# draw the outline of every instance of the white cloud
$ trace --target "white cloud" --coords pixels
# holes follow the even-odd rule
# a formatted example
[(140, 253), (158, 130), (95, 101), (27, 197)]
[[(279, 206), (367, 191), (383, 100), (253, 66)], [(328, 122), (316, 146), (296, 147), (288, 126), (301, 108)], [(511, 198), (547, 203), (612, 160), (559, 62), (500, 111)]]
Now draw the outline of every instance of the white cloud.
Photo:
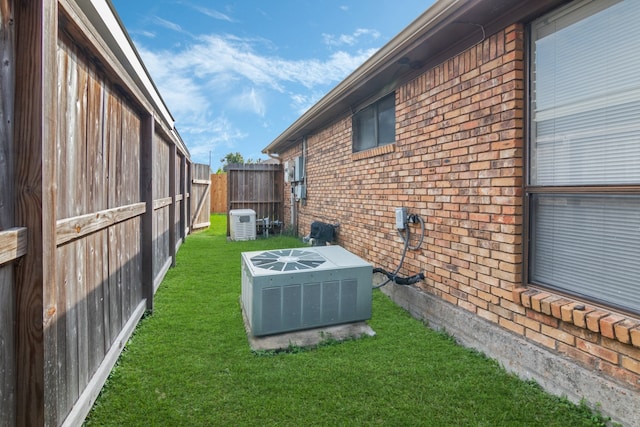
[(142, 30), (138, 30), (134, 31), (131, 31), (130, 34), (133, 35), (139, 35), (143, 36), (147, 38), (153, 39), (156, 37), (156, 33), (150, 31)]
[(352, 46), (359, 42), (362, 37), (367, 36), (371, 39), (375, 40), (379, 38), (381, 34), (376, 30), (368, 29), (364, 29), (360, 28), (355, 30), (352, 34), (346, 34), (336, 35), (323, 33), (322, 36), (325, 44), (331, 46), (340, 46), (345, 45)]
[(242, 93), (231, 98), (230, 105), (237, 110), (249, 112), (264, 117), (266, 112), (266, 106), (262, 96), (254, 87), (250, 89), (244, 89)]
[(301, 94), (290, 94), (291, 102), (291, 106), (297, 114), (301, 115), (305, 112), (321, 99), (324, 93), (317, 91), (311, 93)]
[(200, 6), (194, 5), (190, 5), (192, 8), (201, 13), (214, 19), (219, 20), (230, 22), (235, 22), (229, 16), (225, 14), (218, 11)]
[(162, 67), (169, 68), (173, 75), (178, 74), (206, 80), (211, 84), (218, 86), (245, 79), (255, 87), (267, 87), (280, 92), (284, 92), (284, 83), (297, 83), (307, 88), (330, 84), (340, 80), (374, 53), (376, 49), (369, 49), (352, 54), (344, 51), (334, 52), (327, 60), (313, 59), (290, 60), (258, 53), (254, 48), (253, 41), (226, 36), (210, 35), (199, 38), (199, 42), (181, 51), (158, 53), (163, 57)]
[(180, 25), (175, 23), (168, 20), (166, 20), (157, 16), (153, 16), (153, 21), (157, 24), (163, 27), (180, 33), (184, 32), (181, 26)]
[[(219, 147), (233, 148), (239, 142), (247, 138), (248, 135), (240, 130), (235, 128), (231, 122), (224, 116), (219, 116), (208, 122), (202, 124), (203, 126), (197, 129), (187, 127), (178, 129), (182, 133), (189, 133), (189, 149), (190, 153), (193, 158), (205, 158), (209, 151), (213, 151)], [(212, 159), (217, 163), (220, 159)]]
[(246, 112), (265, 119), (269, 106), (266, 99), (276, 99), (278, 93), (287, 97), (295, 112), (301, 114), (320, 99), (329, 86), (341, 81), (374, 53), (375, 48), (351, 53), (341, 50), (333, 53), (326, 59), (313, 58), (292, 60), (273, 55), (270, 42), (259, 39), (244, 39), (233, 36), (209, 35), (192, 39), (191, 43), (177, 48), (152, 51), (138, 44), (138, 49), (145, 64), (176, 121), (176, 125), (186, 142), (194, 160), (202, 162), (215, 147), (239, 151), (239, 147), (249, 136), (242, 122), (231, 122), (225, 114), (232, 115), (233, 111)]

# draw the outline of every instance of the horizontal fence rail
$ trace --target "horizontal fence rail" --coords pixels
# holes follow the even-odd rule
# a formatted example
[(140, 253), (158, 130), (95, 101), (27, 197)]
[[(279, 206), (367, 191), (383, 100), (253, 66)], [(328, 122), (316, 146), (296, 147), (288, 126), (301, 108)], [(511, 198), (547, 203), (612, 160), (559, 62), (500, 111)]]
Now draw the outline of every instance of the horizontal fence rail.
[(0, 231), (0, 265), (10, 262), (19, 258), (26, 254), (27, 248), (27, 229), (23, 227), (15, 227), (5, 231)]

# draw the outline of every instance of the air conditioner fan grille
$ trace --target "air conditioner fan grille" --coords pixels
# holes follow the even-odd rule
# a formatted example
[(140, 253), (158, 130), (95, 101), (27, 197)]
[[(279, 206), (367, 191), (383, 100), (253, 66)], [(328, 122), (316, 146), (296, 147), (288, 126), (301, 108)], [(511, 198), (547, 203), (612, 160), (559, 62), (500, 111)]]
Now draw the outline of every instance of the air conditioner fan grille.
[(280, 250), (266, 251), (249, 259), (254, 266), (263, 269), (278, 271), (293, 271), (314, 269), (326, 262), (326, 259), (319, 254), (315, 252), (297, 249), (288, 249), (284, 250)]

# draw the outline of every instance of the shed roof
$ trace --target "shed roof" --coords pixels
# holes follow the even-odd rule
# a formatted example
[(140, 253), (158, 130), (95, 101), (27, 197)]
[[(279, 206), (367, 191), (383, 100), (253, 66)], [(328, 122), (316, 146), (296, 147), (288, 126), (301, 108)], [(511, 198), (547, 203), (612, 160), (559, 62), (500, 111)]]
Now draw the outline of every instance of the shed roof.
[(351, 115), (366, 104), (394, 91), (397, 87), (438, 64), (480, 42), (486, 37), (514, 22), (525, 22), (569, 0), (439, 0), (385, 45), (301, 116), (262, 151), (267, 154), (279, 154), (298, 143), (306, 136), (338, 119)]

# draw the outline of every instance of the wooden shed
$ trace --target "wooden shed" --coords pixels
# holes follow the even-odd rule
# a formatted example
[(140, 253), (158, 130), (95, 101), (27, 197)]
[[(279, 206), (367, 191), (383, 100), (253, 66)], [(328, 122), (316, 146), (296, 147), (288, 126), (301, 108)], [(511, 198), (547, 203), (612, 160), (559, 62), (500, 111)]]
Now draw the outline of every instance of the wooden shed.
[(203, 227), (207, 222), (192, 215), (200, 205), (209, 205), (207, 190), (198, 193), (205, 201), (190, 197), (195, 172), (208, 177), (209, 167), (192, 164), (187, 148), (174, 127), (174, 121), (108, 0), (0, 0), (0, 54), (2, 58), (0, 89), (0, 426), (79, 425), (86, 416), (125, 344), (142, 315), (153, 308), (154, 293), (175, 259), (175, 254), (196, 220)]

